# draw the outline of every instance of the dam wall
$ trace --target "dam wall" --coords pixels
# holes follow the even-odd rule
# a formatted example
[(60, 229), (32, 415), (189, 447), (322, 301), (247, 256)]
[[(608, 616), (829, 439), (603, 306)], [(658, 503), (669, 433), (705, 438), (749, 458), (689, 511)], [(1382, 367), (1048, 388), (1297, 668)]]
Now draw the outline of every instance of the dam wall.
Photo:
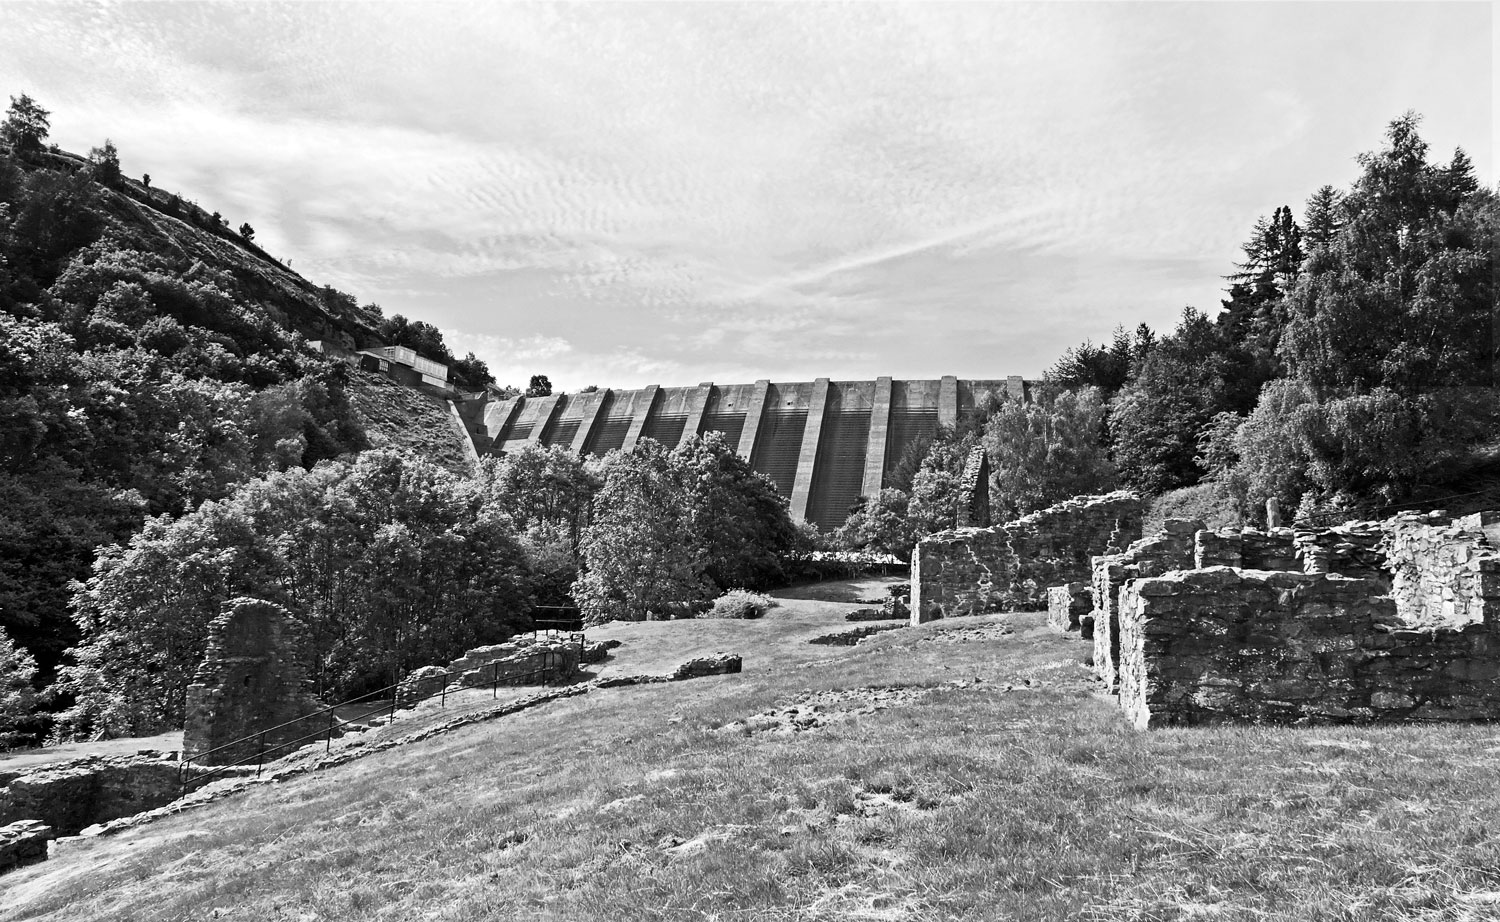
[(687, 387), (649, 387), (541, 397), (517, 397), (467, 410), (464, 418), (477, 421), (472, 430), (479, 454), (501, 454), (533, 444), (565, 447), (581, 454), (602, 455), (612, 450), (630, 450), (644, 437), (673, 448), (701, 434), (716, 431), (789, 499), (792, 516), (829, 530), (839, 527), (859, 498), (878, 493), (909, 446), (977, 411), (985, 401), (1027, 400), (1031, 384), (1019, 377), (979, 380), (946, 377), (934, 380), (896, 380), (885, 377), (864, 381), (758, 382), (723, 386), (709, 382)]

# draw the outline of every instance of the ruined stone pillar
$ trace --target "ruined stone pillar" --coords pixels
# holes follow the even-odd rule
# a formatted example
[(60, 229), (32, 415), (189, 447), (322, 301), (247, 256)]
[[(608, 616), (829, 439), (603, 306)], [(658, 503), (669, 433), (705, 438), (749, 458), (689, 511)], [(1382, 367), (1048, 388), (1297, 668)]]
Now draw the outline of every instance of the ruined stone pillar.
[[(254, 735), (267, 730), (265, 745), (271, 748), (310, 732), (299, 720), (319, 707), (304, 691), (305, 671), (301, 661), (305, 629), (285, 609), (268, 601), (241, 597), (226, 603), (221, 614), (210, 623), (207, 654), (187, 691), (187, 718), (184, 730), (184, 755), (189, 758), (204, 756), (201, 764), (228, 764), (258, 757), (261, 747)], [(286, 751), (273, 751), (270, 757), (279, 759)]]
[(956, 525), (960, 528), (972, 527), (985, 528), (991, 525), (989, 487), (990, 471), (987, 452), (983, 445), (974, 449), (966, 460), (965, 468), (962, 474), (959, 489)]

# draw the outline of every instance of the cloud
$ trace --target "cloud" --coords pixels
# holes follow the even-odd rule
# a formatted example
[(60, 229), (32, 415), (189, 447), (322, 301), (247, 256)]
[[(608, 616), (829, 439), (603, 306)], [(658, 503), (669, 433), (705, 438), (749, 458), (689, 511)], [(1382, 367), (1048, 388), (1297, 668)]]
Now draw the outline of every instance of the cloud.
[[(1376, 144), (1384, 121), (1411, 106), (1425, 112), (1435, 151), (1462, 142), (1484, 175), (1493, 176), (1492, 113), (1489, 13), (1482, 5), (1071, 4), (475, 4), (324, 4), (9, 4), (0, 38), (0, 82), (52, 106), (56, 139), (77, 150), (113, 137), (126, 167), (257, 229), (259, 242), (313, 279), (451, 330), (450, 341), (507, 370), (538, 365), (563, 387), (772, 378), (1036, 374), (1066, 345), (1141, 321), (1169, 327), (1185, 302), (1210, 309), (1254, 217), (1353, 175), (1353, 155)], [(1411, 66), (1388, 66), (1393, 46)]]

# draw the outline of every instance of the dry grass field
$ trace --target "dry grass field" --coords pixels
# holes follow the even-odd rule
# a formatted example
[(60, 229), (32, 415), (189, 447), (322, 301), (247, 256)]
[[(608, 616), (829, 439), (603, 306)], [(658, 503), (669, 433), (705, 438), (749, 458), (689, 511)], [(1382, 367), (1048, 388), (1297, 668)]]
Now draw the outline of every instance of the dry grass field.
[(615, 625), (598, 632), (624, 641), (605, 672), (667, 671), (685, 656), (722, 649), (745, 656), (742, 675), (599, 690), (224, 800), (114, 837), (70, 844), (48, 862), (0, 877), (0, 920), (435, 920), (1052, 920), (1471, 920), (1500, 918), (1500, 730), (1492, 726), (1265, 728), (1134, 732), (1089, 681), (1083, 642), (1051, 633), (1038, 613), (961, 619), (882, 633), (853, 646), (810, 645), (807, 639), (839, 628), (853, 598), (879, 588), (823, 585), (754, 622), (697, 621)]

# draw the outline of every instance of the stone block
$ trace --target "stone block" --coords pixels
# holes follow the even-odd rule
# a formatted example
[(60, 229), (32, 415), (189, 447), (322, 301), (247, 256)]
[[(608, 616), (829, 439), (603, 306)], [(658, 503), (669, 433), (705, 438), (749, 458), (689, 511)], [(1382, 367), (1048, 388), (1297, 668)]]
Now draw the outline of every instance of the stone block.
[(52, 828), (38, 821), (32, 820), (22, 820), (0, 827), (0, 874), (13, 868), (47, 859), (49, 841), (55, 837)]
[(713, 675), (740, 673), (742, 666), (741, 655), (719, 653), (712, 656), (694, 659), (679, 665), (672, 675), (672, 680), (682, 680)]

